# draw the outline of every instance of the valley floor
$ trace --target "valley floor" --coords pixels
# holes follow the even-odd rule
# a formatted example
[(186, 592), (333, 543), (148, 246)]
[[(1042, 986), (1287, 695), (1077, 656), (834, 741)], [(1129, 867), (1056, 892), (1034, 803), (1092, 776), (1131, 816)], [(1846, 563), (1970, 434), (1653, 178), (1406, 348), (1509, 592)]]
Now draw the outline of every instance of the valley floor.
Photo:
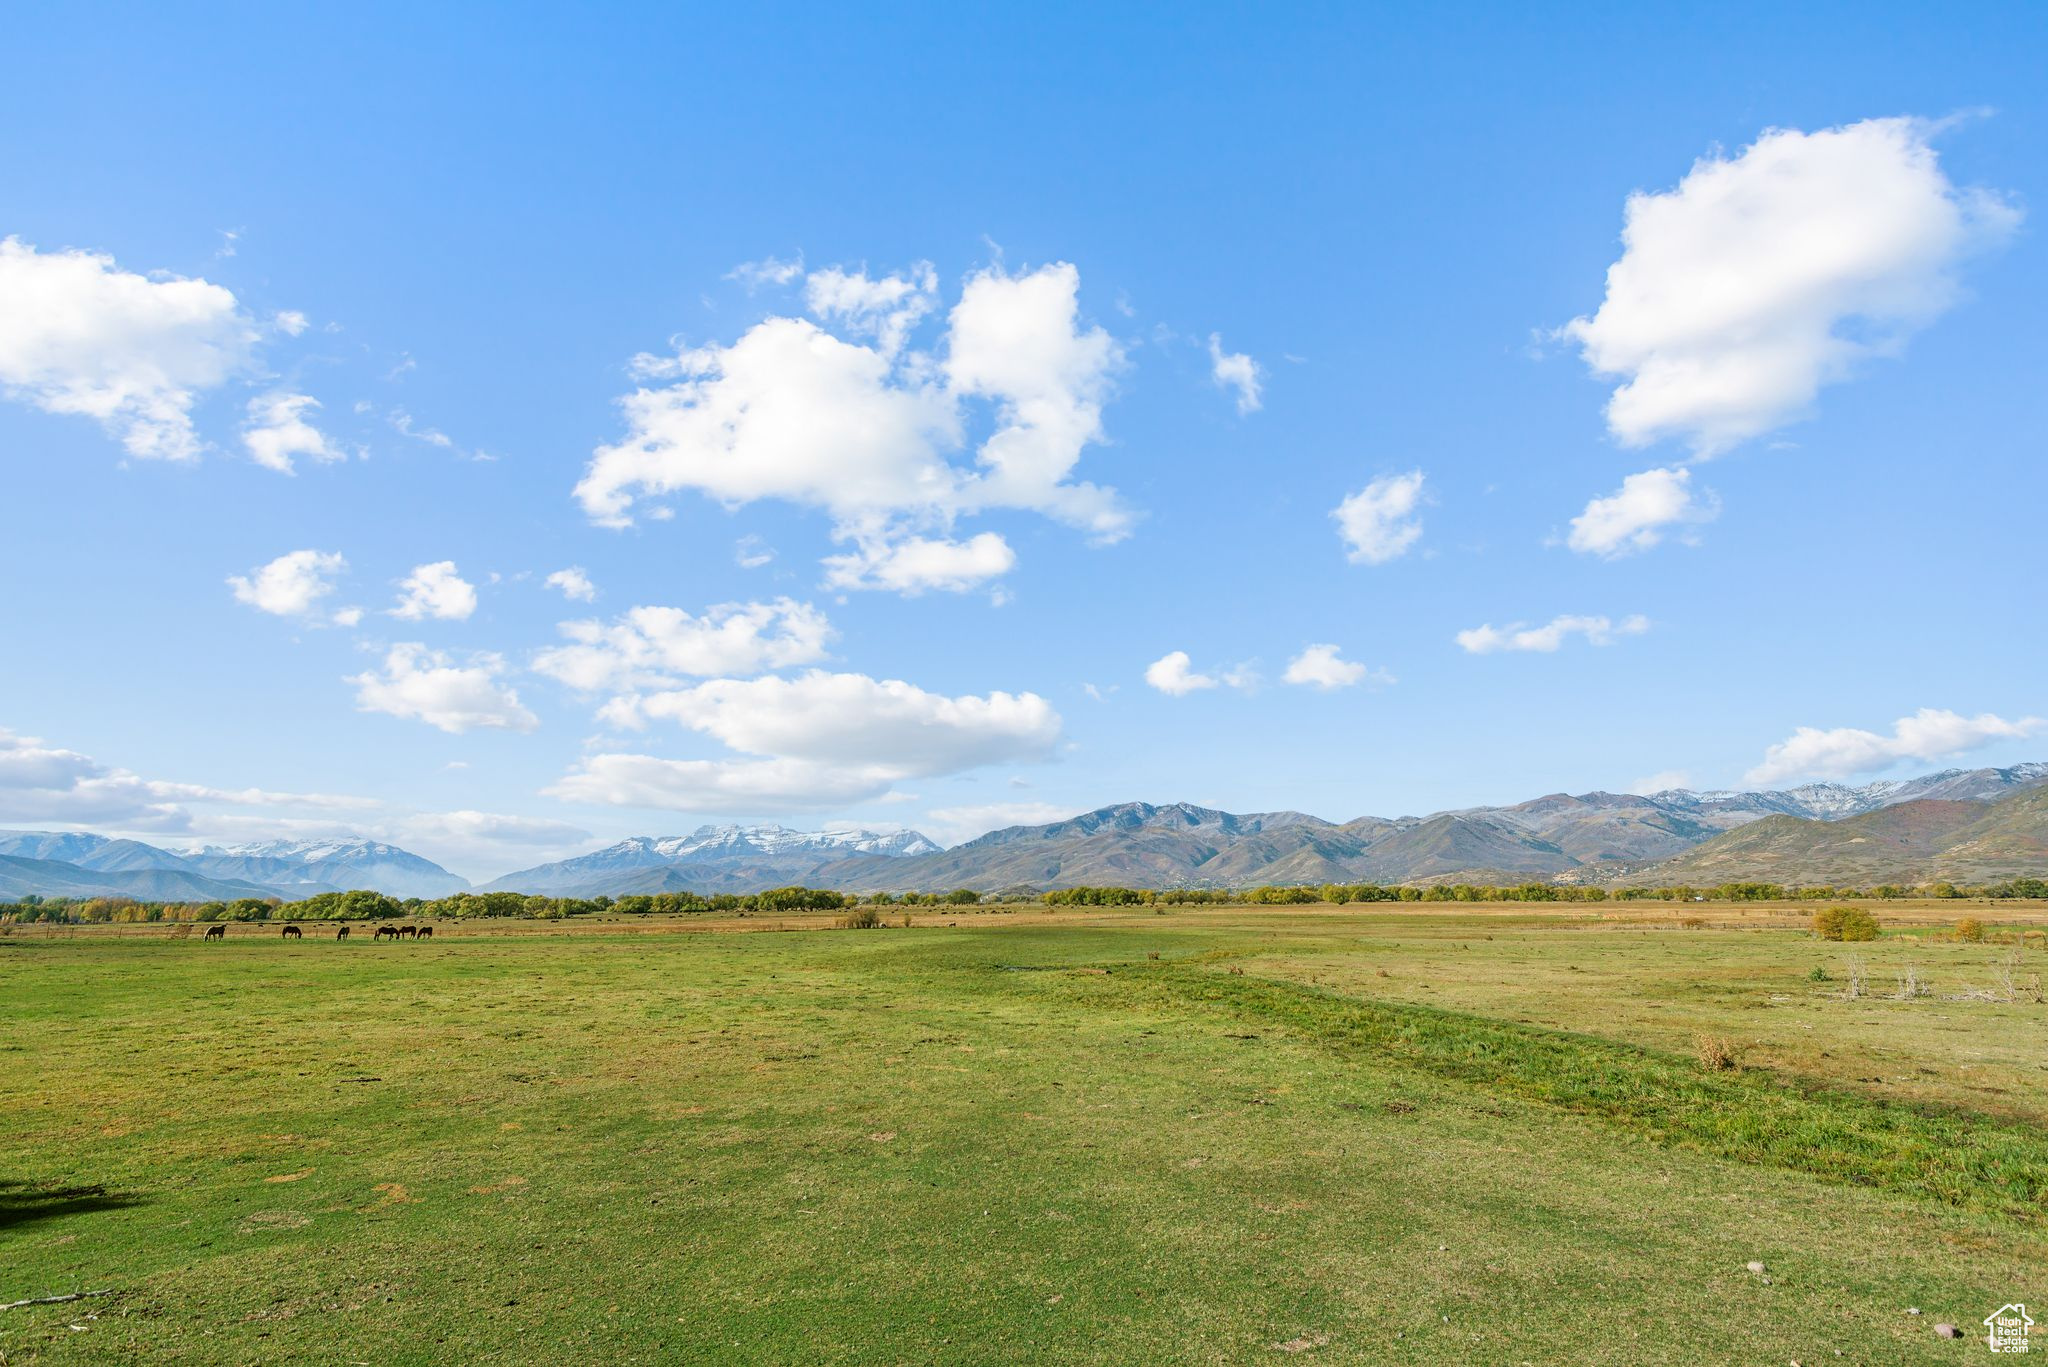
[[(2011, 1301), (2048, 1305), (2048, 1017), (2044, 942), (1962, 944), (1938, 936), (1956, 908), (1880, 906), (1889, 932), (1875, 944), (1822, 944), (1800, 930), (1805, 909), (1371, 908), (918, 911), (913, 927), (839, 932), (828, 917), (637, 924), (443, 926), (429, 943), (281, 942), (273, 929), (236, 926), (222, 945), (143, 926), (0, 937), (0, 1300), (112, 1288), (110, 1296), (0, 1311), (0, 1362), (1019, 1362), (1962, 1362), (1982, 1353), (1982, 1317)], [(1998, 935), (2048, 923), (2041, 908), (1969, 907)], [(1962, 1325), (1970, 1341), (1937, 1341), (1937, 1321)]]

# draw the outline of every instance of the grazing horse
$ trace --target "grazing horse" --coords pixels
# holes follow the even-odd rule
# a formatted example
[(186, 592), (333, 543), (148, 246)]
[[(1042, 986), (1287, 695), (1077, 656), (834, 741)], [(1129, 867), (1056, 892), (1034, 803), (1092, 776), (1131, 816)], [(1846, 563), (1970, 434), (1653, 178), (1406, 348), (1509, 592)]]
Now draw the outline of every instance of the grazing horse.
[(431, 938), (433, 934), (433, 926), (421, 926), (417, 932), (417, 938)]
[(346, 925), (341, 925), (338, 930), (335, 937), (338, 942), (348, 939), (350, 932), (350, 927)]
[(208, 927), (202, 938), (207, 941), (219, 939), (224, 941), (226, 925), (217, 923)]
[(287, 924), (282, 929), (280, 938), (289, 939), (302, 939), (302, 930), (298, 925)]
[(416, 938), (418, 934), (418, 928), (411, 925), (405, 925), (398, 928), (398, 934), (405, 938)]
[(380, 925), (373, 933), (373, 940), (398, 939), (400, 934), (398, 928), (386, 925)]

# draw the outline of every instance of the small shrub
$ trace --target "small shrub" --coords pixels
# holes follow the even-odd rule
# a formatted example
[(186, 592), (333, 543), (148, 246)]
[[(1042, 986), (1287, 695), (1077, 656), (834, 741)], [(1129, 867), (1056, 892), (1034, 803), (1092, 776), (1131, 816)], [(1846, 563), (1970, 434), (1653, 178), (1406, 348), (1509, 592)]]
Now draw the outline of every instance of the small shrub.
[(1853, 942), (1874, 941), (1878, 935), (1878, 925), (1873, 915), (1864, 909), (1846, 906), (1828, 907), (1815, 913), (1812, 919), (1813, 934), (1825, 940)]
[(1986, 934), (1982, 921), (1974, 917), (1966, 917), (1958, 920), (1954, 928), (1955, 938), (1959, 941), (1969, 943), (1982, 943)]
[(1723, 1071), (1734, 1070), (1739, 1066), (1736, 1046), (1725, 1038), (1702, 1033), (1694, 1037), (1695, 1056), (1702, 1067), (1709, 1071)]
[(839, 918), (836, 924), (839, 929), (866, 929), (879, 928), (884, 924), (878, 909), (871, 905), (860, 907)]
[(1830, 981), (1829, 976), (1824, 967), (1816, 964), (1811, 970), (1808, 977), (1811, 982), (1822, 983)]

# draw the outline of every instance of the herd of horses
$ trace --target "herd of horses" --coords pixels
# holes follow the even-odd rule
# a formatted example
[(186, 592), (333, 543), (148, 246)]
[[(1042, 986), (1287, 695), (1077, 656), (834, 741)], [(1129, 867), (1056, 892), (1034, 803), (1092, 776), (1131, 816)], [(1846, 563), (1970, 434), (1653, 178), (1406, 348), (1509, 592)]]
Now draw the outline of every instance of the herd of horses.
[[(408, 925), (379, 925), (373, 933), (372, 940), (427, 939), (433, 937), (434, 929), (431, 925)], [(215, 923), (208, 926), (202, 938), (207, 941), (225, 939), (227, 923)], [(281, 930), (281, 938), (291, 940), (303, 939), (303, 930), (298, 924), (285, 924)], [(338, 928), (334, 937), (337, 942), (350, 939), (351, 927), (344, 924)]]

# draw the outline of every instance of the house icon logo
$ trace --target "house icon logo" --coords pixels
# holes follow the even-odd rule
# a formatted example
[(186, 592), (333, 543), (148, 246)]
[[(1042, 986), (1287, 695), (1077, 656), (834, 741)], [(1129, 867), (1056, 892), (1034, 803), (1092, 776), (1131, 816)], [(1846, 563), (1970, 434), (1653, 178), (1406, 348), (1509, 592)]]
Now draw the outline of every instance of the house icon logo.
[(2023, 1353), (2028, 1351), (2028, 1335), (2033, 1323), (2023, 1304), (2013, 1303), (2005, 1306), (1985, 1318), (1988, 1346), (1992, 1352)]

